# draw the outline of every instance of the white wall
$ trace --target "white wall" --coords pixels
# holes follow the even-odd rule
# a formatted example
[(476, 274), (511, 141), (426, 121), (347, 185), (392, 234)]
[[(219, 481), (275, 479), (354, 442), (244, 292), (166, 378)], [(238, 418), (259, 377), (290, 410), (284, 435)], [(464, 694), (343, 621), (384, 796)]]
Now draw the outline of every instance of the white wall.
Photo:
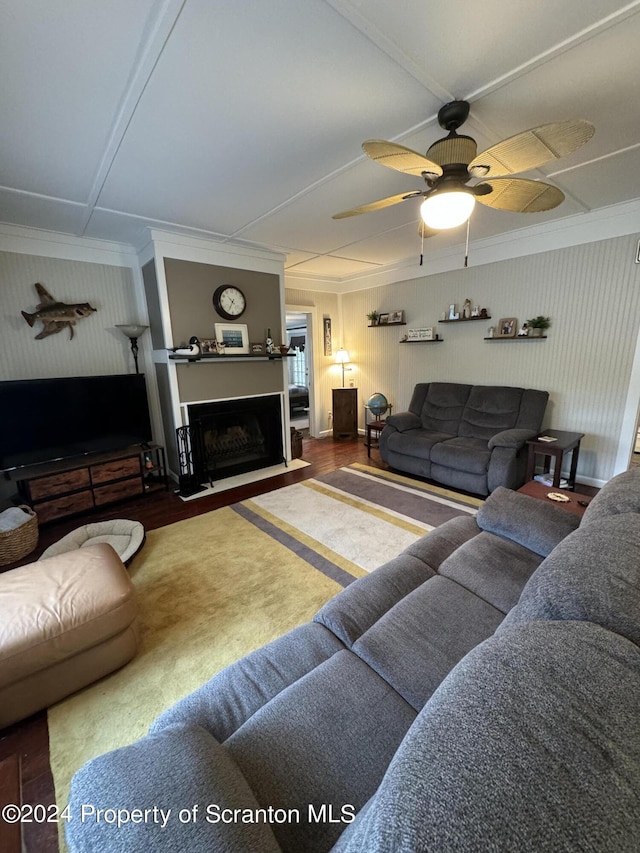
[[(586, 433), (580, 450), (579, 478), (584, 482), (603, 482), (615, 473), (614, 469), (640, 323), (640, 266), (634, 263), (637, 235), (615, 238), (438, 274), (341, 295), (345, 345), (358, 371), (361, 403), (375, 390), (386, 394), (398, 412), (406, 408), (415, 382), (432, 380), (514, 385), (548, 390), (551, 395), (544, 426)], [(488, 327), (502, 317), (517, 317), (520, 323), (537, 314), (549, 315), (553, 321), (546, 342), (484, 342)], [(462, 325), (436, 323), (451, 302), (461, 306), (466, 297), (475, 305), (488, 308), (493, 320)], [(374, 308), (380, 311), (405, 310), (407, 327), (367, 328), (366, 314)], [(411, 327), (433, 326), (445, 342), (438, 344), (398, 344), (402, 334)]]

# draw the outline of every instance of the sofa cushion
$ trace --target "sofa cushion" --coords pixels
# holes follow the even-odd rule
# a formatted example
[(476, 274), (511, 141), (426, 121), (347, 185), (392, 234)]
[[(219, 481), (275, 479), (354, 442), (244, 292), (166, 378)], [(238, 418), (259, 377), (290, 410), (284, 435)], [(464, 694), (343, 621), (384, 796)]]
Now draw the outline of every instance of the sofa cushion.
[(494, 490), (478, 511), (476, 518), (478, 526), (484, 530), (512, 540), (541, 556), (546, 557), (560, 541), (579, 526), (580, 520), (578, 516), (535, 498), (500, 486)]
[(486, 474), (491, 456), (486, 440), (464, 437), (456, 437), (442, 442), (433, 447), (431, 454), (431, 461), (445, 467), (463, 471), (472, 474)]
[(370, 628), (353, 646), (353, 651), (374, 669), (416, 710), (420, 710), (446, 675), (469, 650), (492, 634), (501, 622), (504, 614), (458, 584), (444, 577), (434, 577), (405, 597)]
[(157, 718), (150, 728), (152, 732), (178, 725), (199, 725), (206, 729), (219, 741), (224, 741), (260, 708), (292, 683), (345, 647), (332, 633), (319, 624), (305, 623), (235, 662), (207, 681), (196, 690), (179, 701)]
[[(345, 650), (337, 654), (281, 693), (261, 709), (225, 743), (261, 805), (300, 809), (301, 821), (274, 825), (273, 832), (285, 853), (320, 853), (328, 850), (345, 827), (340, 821), (343, 806), (361, 807), (376, 790), (392, 757), (415, 717), (415, 712), (386, 682), (351, 652)], [(336, 823), (326, 819), (316, 824), (307, 820), (309, 803), (319, 809), (322, 804), (331, 805)], [(238, 850), (260, 850), (245, 845)]]
[(551, 853), (574, 853), (579, 850), (603, 853), (636, 853), (640, 836), (640, 652), (631, 642), (594, 625), (583, 623), (534, 623), (498, 633), (470, 653), (451, 673), (419, 715), (396, 754), (373, 801), (345, 831), (331, 853), (414, 853), (420, 851)]
[(518, 604), (507, 617), (506, 624), (510, 625), (535, 620), (577, 620), (594, 622), (620, 634), (640, 645), (640, 514), (622, 514), (594, 520), (586, 527), (581, 527), (562, 541), (543, 562), (527, 583)]
[(402, 598), (436, 573), (424, 560), (404, 552), (374, 571), (354, 581), (325, 604), (314, 617), (314, 621), (326, 627), (349, 648), (367, 630), (388, 610)]
[(429, 384), (424, 403), (420, 415), (424, 429), (440, 433), (448, 433), (454, 436), (458, 434), (459, 423), (466, 403), (472, 389), (471, 385), (452, 383), (433, 382)]
[(430, 460), (433, 447), (439, 443), (453, 438), (453, 434), (440, 432), (433, 432), (423, 429), (410, 429), (403, 432), (390, 433), (386, 442), (389, 451), (399, 453), (426, 460)]
[(497, 536), (487, 532), (481, 532), (477, 537), (461, 546), (443, 562), (439, 569), (440, 574), (457, 582), (505, 614), (517, 604), (525, 584), (542, 561), (542, 557), (515, 542)]
[(593, 521), (605, 516), (627, 513), (640, 513), (640, 468), (632, 468), (608, 481), (593, 499), (585, 511), (581, 524), (588, 525)]
[(481, 439), (487, 441), (498, 432), (516, 427), (518, 420), (522, 398), (524, 392), (522, 388), (498, 386), (473, 386), (463, 411), (457, 435)]

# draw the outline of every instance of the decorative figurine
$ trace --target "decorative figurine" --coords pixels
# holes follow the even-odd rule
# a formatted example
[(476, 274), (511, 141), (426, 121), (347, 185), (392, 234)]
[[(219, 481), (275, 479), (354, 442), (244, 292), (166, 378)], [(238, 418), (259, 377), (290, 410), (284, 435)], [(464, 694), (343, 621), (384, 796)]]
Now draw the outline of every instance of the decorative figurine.
[(467, 297), (463, 304), (462, 315), (462, 319), (469, 319), (471, 315), (471, 301)]
[(42, 321), (43, 329), (34, 337), (38, 340), (59, 332), (68, 326), (70, 333), (70, 341), (74, 336), (74, 327), (77, 321), (89, 316), (97, 310), (88, 303), (77, 303), (69, 304), (57, 301), (40, 283), (35, 283), (35, 287), (41, 301), (36, 307), (36, 311), (32, 313), (21, 311), (22, 315), (31, 328), (36, 320)]
[(274, 349), (273, 340), (271, 336), (271, 332), (270, 327), (267, 331), (267, 335), (265, 343), (265, 349), (267, 354), (271, 354)]

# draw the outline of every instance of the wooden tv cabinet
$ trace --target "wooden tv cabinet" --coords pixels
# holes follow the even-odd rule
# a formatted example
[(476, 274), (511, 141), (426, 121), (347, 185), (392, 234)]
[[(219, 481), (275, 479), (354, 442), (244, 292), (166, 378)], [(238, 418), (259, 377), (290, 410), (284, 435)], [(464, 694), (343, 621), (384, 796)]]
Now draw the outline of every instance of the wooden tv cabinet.
[[(149, 490), (150, 483), (167, 485), (163, 449), (158, 444), (107, 453), (91, 454), (80, 458), (58, 461), (36, 466), (19, 474), (18, 487), (20, 494), (36, 513), (40, 524), (84, 512), (128, 498), (139, 496)], [(145, 464), (145, 458), (150, 459), (151, 465)]]

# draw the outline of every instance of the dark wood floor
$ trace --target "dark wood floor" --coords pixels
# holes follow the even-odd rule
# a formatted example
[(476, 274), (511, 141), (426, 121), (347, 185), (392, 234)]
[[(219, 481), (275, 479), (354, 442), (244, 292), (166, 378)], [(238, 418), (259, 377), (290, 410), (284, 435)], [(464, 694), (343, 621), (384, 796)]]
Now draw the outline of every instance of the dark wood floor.
[[(376, 467), (387, 468), (381, 461), (377, 449), (372, 449), (370, 458), (362, 440), (339, 442), (327, 439), (304, 439), (302, 456), (310, 465), (269, 479), (184, 503), (172, 490), (156, 492), (91, 514), (42, 527), (37, 549), (21, 561), (2, 569), (6, 570), (35, 561), (44, 549), (83, 523), (124, 517), (139, 521), (149, 530), (244, 500), (266, 492), (316, 476), (354, 462), (361, 462)], [(15, 780), (9, 777), (19, 769), (22, 803), (51, 805), (55, 802), (53, 784), (49, 763), (49, 746), (46, 711), (43, 711), (0, 732), (0, 798), (9, 796), (15, 785)], [(23, 824), (23, 853), (58, 853), (57, 828), (55, 823)], [(21, 853), (16, 841), (15, 827), (8, 826), (0, 820), (0, 852), (5, 853)], [(587, 487), (581, 490), (588, 494), (596, 491)]]
[[(244, 500), (266, 492), (316, 476), (357, 461), (383, 468), (377, 449), (373, 449), (369, 459), (362, 440), (339, 442), (327, 439), (304, 439), (302, 456), (310, 465), (275, 477), (187, 502), (182, 501), (172, 490), (160, 491), (79, 517), (42, 526), (37, 549), (22, 560), (4, 567), (3, 571), (33, 562), (47, 547), (84, 523), (124, 517), (139, 521), (149, 530)], [(17, 786), (21, 791), (22, 802), (31, 805), (53, 805), (55, 801), (53, 783), (49, 763), (49, 746), (46, 710), (0, 731), (0, 806), (13, 800)], [(6, 853), (54, 853), (58, 851), (56, 823), (22, 824), (22, 849), (16, 826), (9, 826), (0, 819), (0, 851)]]

